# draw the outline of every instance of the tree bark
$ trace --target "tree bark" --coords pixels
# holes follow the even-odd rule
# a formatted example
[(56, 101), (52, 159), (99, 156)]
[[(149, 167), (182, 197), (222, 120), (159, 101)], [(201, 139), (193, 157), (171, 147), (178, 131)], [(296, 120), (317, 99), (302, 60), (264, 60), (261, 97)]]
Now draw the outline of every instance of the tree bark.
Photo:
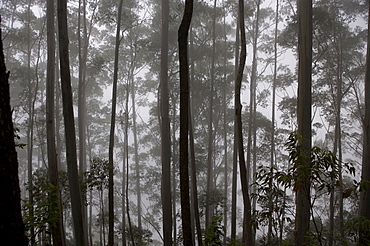
[[(360, 200), (360, 216), (366, 219), (368, 227), (370, 219), (370, 193), (369, 189), (370, 175), (370, 44), (369, 46), (370, 38), (370, 6), (369, 4), (368, 31), (367, 49), (366, 60), (365, 85), (365, 114), (363, 124), (363, 148), (362, 171), (362, 175), (361, 180), (362, 184), (366, 187), (361, 193)], [(360, 235), (360, 245), (367, 245), (370, 241), (370, 233), (368, 229), (367, 230), (361, 226), (359, 231)]]
[(244, 12), (244, 0), (239, 0), (239, 17), (240, 29), (241, 47), (240, 58), (237, 75), (235, 83), (235, 113), (237, 129), (238, 148), (240, 173), (241, 183), (243, 198), (244, 207), (243, 212), (244, 212), (243, 221), (243, 243), (246, 245), (253, 246), (253, 232), (252, 228), (251, 207), (251, 203), (249, 195), (249, 190), (248, 171), (246, 167), (245, 159), (244, 154), (244, 149), (242, 127), (242, 119), (241, 114), (242, 110), (241, 97), (240, 95), (244, 68), (246, 59), (246, 39), (245, 35)]
[(162, 178), (161, 191), (162, 201), (163, 225), (164, 245), (172, 245), (172, 218), (171, 195), (171, 144), (170, 131), (169, 108), (168, 78), (168, 41), (169, 19), (169, 0), (162, 0), (162, 20), (161, 35), (162, 39), (161, 42), (161, 69), (160, 73), (161, 87), (161, 139), (162, 153), (161, 157), (162, 163)]
[(80, 186), (77, 167), (76, 138), (74, 121), (73, 104), (71, 82), (69, 63), (68, 35), (67, 16), (67, 4), (66, 0), (58, 0), (58, 18), (59, 40), (60, 64), (61, 80), (63, 104), (63, 110), (65, 129), (65, 135), (67, 159), (68, 174), (71, 197), (71, 201), (74, 233), (75, 237), (75, 244), (78, 246), (83, 246), (87, 245), (87, 237), (83, 223), (82, 203)]
[(298, 54), (299, 58), (298, 69), (298, 108), (297, 112), (298, 118), (298, 135), (301, 136), (299, 143), (302, 155), (302, 162), (297, 167), (298, 180), (297, 180), (296, 201), (295, 230), (295, 235), (296, 245), (306, 245), (306, 237), (309, 230), (310, 218), (310, 172), (311, 162), (310, 158), (311, 154), (311, 106), (312, 102), (311, 93), (311, 85), (312, 77), (311, 73), (312, 69), (312, 0), (299, 0), (298, 3)]
[(189, 101), (189, 76), (188, 53), (188, 34), (193, 12), (193, 0), (185, 0), (185, 7), (183, 17), (178, 32), (179, 57), (180, 69), (180, 149), (180, 183), (181, 205), (182, 219), (183, 241), (184, 245), (189, 246), (193, 245), (191, 226), (190, 204), (189, 193), (189, 176), (188, 169), (189, 171), (188, 160), (188, 131)]
[(53, 244), (58, 246), (61, 245), (65, 245), (65, 240), (63, 231), (62, 214), (60, 194), (59, 195), (58, 168), (55, 140), (55, 130), (54, 109), (55, 79), (55, 15), (54, 17), (55, 9), (55, 0), (48, 0), (47, 3), (47, 67), (46, 102), (46, 112), (47, 144), (48, 166), (49, 182), (56, 188), (49, 194), (50, 198), (50, 211), (58, 215), (58, 220), (50, 225), (50, 228), (53, 239)]
[(28, 246), (28, 240), (25, 234), (25, 229), (22, 218), (21, 209), (20, 189), (19, 185), (17, 151), (16, 153), (14, 138), (14, 128), (12, 120), (12, 116), (10, 103), (9, 84), (8, 80), (9, 76), (9, 72), (6, 72), (5, 60), (4, 57), (1, 30), (0, 31), (0, 157), (1, 155), (0, 167), (0, 245), (11, 245)]

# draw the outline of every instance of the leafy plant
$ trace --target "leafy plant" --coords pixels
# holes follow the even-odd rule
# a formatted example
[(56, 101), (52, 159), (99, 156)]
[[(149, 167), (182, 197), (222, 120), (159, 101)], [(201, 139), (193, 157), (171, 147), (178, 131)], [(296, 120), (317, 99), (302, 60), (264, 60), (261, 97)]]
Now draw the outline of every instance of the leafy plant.
[(207, 227), (204, 234), (204, 241), (205, 245), (223, 245), (223, 243), (222, 238), (223, 238), (225, 234), (225, 230), (224, 226), (221, 225), (222, 219), (222, 217), (220, 216), (214, 216), (211, 222)]

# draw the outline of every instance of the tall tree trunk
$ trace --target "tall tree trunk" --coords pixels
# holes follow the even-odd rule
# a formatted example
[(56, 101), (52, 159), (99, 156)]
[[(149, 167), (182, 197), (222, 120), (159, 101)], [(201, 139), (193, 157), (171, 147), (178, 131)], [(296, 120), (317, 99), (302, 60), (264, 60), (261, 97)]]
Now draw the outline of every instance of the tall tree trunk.
[(162, 201), (164, 245), (172, 245), (172, 219), (171, 196), (171, 142), (170, 131), (169, 108), (168, 74), (168, 41), (169, 19), (169, 0), (162, 0), (162, 7), (161, 46), (161, 69), (160, 73), (161, 87), (161, 144), (162, 154), (161, 152), (162, 167), (161, 197)]
[(311, 152), (311, 85), (312, 77), (311, 73), (312, 69), (312, 0), (298, 0), (298, 56), (299, 56), (298, 71), (298, 135), (302, 136), (299, 142), (302, 155), (302, 163), (299, 163), (297, 169), (298, 175), (296, 195), (295, 235), (296, 245), (306, 245), (307, 233), (309, 231), (310, 217), (310, 175), (311, 162), (310, 158)]
[[(47, 64), (46, 99), (46, 112), (47, 144), (48, 166), (49, 182), (55, 187), (59, 187), (58, 178), (58, 167), (56, 151), (55, 138), (54, 102), (55, 86), (55, 10), (55, 0), (48, 0), (47, 3)], [(61, 201), (59, 192), (59, 188), (55, 189), (49, 194), (50, 198), (50, 211), (53, 211), (58, 217), (55, 223), (50, 223), (50, 228), (53, 239), (53, 244), (59, 246), (65, 246), (65, 240), (63, 232), (62, 216)]]
[(9, 74), (6, 70), (1, 31), (0, 29), (0, 155), (2, 158), (0, 165), (0, 245), (11, 245), (28, 246), (28, 240), (25, 234), (25, 228), (22, 220), (21, 207), (20, 191), (18, 173), (18, 166), (17, 153), (15, 148), (14, 135), (14, 129), (10, 104), (9, 81), (8, 83)]
[(188, 246), (192, 246), (193, 244), (191, 228), (190, 202), (189, 195), (188, 150), (188, 131), (189, 101), (189, 76), (188, 53), (188, 34), (193, 12), (193, 0), (185, 0), (185, 7), (183, 17), (178, 32), (179, 57), (180, 69), (180, 149), (180, 183), (181, 205), (182, 219), (183, 241), (184, 245)]
[(269, 188), (270, 192), (269, 197), (269, 206), (268, 229), (268, 240), (267, 244), (272, 246), (272, 229), (273, 223), (272, 219), (274, 209), (273, 205), (272, 186), (273, 168), (274, 164), (275, 146), (275, 109), (276, 95), (277, 73), (277, 51), (278, 53), (277, 46), (278, 33), (279, 13), (279, 0), (276, 1), (275, 17), (275, 21), (274, 44), (274, 70), (273, 75), (272, 98), (272, 106), (271, 129), (271, 139), (270, 146), (271, 144), (270, 155), (270, 175)]
[[(86, 170), (87, 165), (86, 162), (86, 98), (86, 69), (88, 41), (87, 35), (86, 18), (86, 1), (79, 0), (78, 15), (78, 49), (79, 71), (78, 94), (78, 120), (79, 142), (79, 173), (82, 178), (84, 177), (83, 174)], [(87, 207), (84, 201), (83, 205), (84, 221), (84, 227), (87, 228)], [(83, 18), (83, 41), (81, 35), (81, 9), (83, 13), (82, 20)], [(83, 200), (86, 201), (86, 194), (83, 194)]]
[[(234, 136), (233, 161), (232, 182), (232, 192), (231, 225), (231, 239), (236, 239), (236, 223), (237, 195), (237, 171), (238, 147), (238, 143), (237, 118), (235, 114), (234, 117)], [(239, 35), (240, 28), (239, 23), (239, 19), (240, 17), (238, 16), (236, 31), (235, 52), (235, 81), (237, 81), (238, 68), (239, 54), (239, 48), (240, 44)], [(236, 88), (235, 89), (235, 93), (237, 93)]]
[[(367, 48), (366, 61), (365, 84), (365, 111), (363, 125), (363, 150), (362, 169), (362, 173), (361, 182), (364, 184), (370, 182), (370, 44), (370, 3), (369, 6), (368, 29), (368, 33)], [(360, 216), (367, 220), (367, 227), (370, 220), (370, 192), (367, 184), (367, 189), (363, 190), (360, 197)], [(359, 230), (360, 238), (360, 245), (368, 245), (370, 241), (370, 234), (369, 229), (364, 227), (360, 226)]]
[(63, 110), (65, 129), (66, 148), (69, 184), (71, 196), (71, 200), (73, 223), (75, 238), (75, 244), (78, 246), (83, 246), (88, 245), (86, 231), (83, 225), (82, 203), (80, 186), (77, 167), (76, 138), (74, 121), (73, 104), (71, 82), (69, 63), (68, 35), (67, 16), (67, 4), (66, 0), (58, 0), (58, 18), (59, 40), (60, 63), (61, 79), (63, 103)]
[(114, 185), (113, 174), (114, 166), (114, 162), (113, 157), (114, 153), (115, 120), (116, 116), (116, 108), (117, 92), (118, 72), (119, 50), (120, 42), (121, 14), (122, 12), (123, 0), (120, 0), (118, 8), (117, 24), (116, 35), (115, 52), (114, 69), (114, 73), (112, 95), (112, 102), (111, 125), (110, 131), (109, 152), (109, 177), (108, 192), (109, 192), (108, 196), (109, 202), (109, 223), (108, 244), (110, 245), (114, 245)]
[(240, 58), (237, 75), (235, 83), (235, 113), (237, 129), (238, 148), (241, 184), (242, 190), (244, 207), (243, 212), (244, 212), (243, 221), (243, 243), (246, 245), (253, 246), (253, 232), (252, 228), (251, 207), (251, 203), (249, 195), (249, 190), (248, 171), (246, 167), (245, 159), (244, 154), (244, 149), (242, 127), (242, 119), (241, 115), (242, 111), (241, 96), (240, 97), (243, 74), (246, 58), (246, 39), (245, 35), (244, 12), (244, 0), (239, 0), (239, 15), (241, 46)]
[[(176, 200), (177, 194), (176, 189), (177, 185), (176, 174), (177, 167), (176, 162), (177, 164), (178, 155), (176, 152), (177, 148), (176, 147), (177, 138), (176, 137), (176, 117), (177, 111), (175, 106), (173, 106), (172, 125), (172, 206), (173, 236), (173, 245), (176, 246), (177, 244), (176, 240), (177, 236), (177, 219)], [(175, 101), (176, 101), (173, 97), (172, 100), (172, 105), (176, 105)]]
[(213, 12), (212, 29), (212, 61), (210, 75), (210, 79), (211, 79), (210, 83), (209, 106), (208, 131), (208, 145), (207, 168), (207, 189), (206, 210), (206, 214), (205, 212), (206, 219), (205, 223), (206, 227), (211, 223), (214, 211), (213, 212), (214, 208), (213, 204), (209, 204), (211, 199), (210, 196), (213, 190), (214, 175), (213, 172), (213, 115), (214, 87), (215, 53), (215, 45), (216, 35), (215, 31), (216, 19), (216, 4), (217, 0), (214, 0)]

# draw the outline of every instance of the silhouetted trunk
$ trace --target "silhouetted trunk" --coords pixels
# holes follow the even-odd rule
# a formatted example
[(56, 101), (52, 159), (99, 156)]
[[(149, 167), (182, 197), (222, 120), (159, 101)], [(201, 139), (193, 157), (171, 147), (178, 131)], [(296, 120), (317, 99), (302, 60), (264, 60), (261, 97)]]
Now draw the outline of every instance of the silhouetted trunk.
[[(55, 0), (48, 0), (47, 3), (47, 68), (46, 95), (46, 114), (47, 144), (48, 168), (49, 182), (55, 187), (59, 187), (58, 178), (58, 167), (56, 151), (55, 138), (54, 102), (55, 86), (55, 16)], [(55, 223), (50, 223), (50, 228), (53, 239), (53, 244), (59, 246), (65, 245), (65, 241), (63, 231), (61, 201), (59, 192), (59, 188), (50, 192), (50, 211), (58, 217)]]
[(162, 20), (161, 35), (162, 39), (161, 42), (161, 70), (160, 74), (161, 86), (161, 141), (162, 153), (161, 157), (162, 163), (162, 172), (161, 195), (162, 202), (163, 222), (163, 227), (164, 245), (168, 246), (172, 245), (172, 218), (171, 195), (171, 142), (170, 131), (169, 108), (168, 76), (168, 40), (169, 18), (169, 0), (162, 0)]
[(295, 226), (296, 236), (295, 234), (296, 245), (306, 245), (307, 235), (310, 225), (310, 193), (311, 143), (311, 107), (312, 101), (311, 96), (312, 46), (312, 0), (298, 0), (298, 54), (299, 58), (298, 69), (298, 134), (301, 138), (298, 144), (300, 145), (302, 157), (302, 162), (297, 165), (297, 172), (298, 178), (296, 186), (296, 205)]
[(178, 32), (179, 57), (180, 69), (180, 149), (180, 183), (181, 205), (182, 219), (183, 241), (184, 245), (189, 246), (193, 245), (191, 226), (190, 203), (189, 195), (188, 150), (188, 133), (189, 125), (188, 127), (189, 105), (189, 76), (188, 53), (188, 34), (193, 12), (193, 0), (185, 0), (185, 7), (183, 17)]
[[(231, 224), (231, 239), (236, 239), (236, 223), (237, 195), (237, 173), (238, 147), (238, 143), (237, 122), (237, 118), (235, 114), (234, 117), (234, 141), (233, 146), (234, 144), (233, 153), (233, 161), (232, 182), (232, 191)], [(235, 82), (237, 79), (238, 70), (239, 52), (239, 48), (240, 44), (239, 35), (240, 28), (239, 23), (239, 15), (238, 17), (236, 31), (235, 52)], [(235, 89), (235, 94), (236, 92), (236, 87)]]
[(74, 121), (73, 104), (71, 82), (69, 63), (68, 35), (67, 16), (67, 2), (64, 0), (58, 0), (58, 18), (59, 40), (60, 64), (61, 79), (63, 103), (63, 110), (65, 130), (65, 135), (67, 159), (68, 173), (70, 191), (74, 233), (75, 237), (75, 244), (78, 246), (83, 246), (87, 245), (87, 237), (84, 229), (83, 222), (82, 203), (80, 186), (77, 167), (76, 138)]
[(12, 120), (12, 116), (10, 102), (9, 81), (8, 83), (9, 73), (6, 69), (3, 51), (2, 35), (0, 29), (0, 155), (2, 159), (0, 162), (0, 239), (0, 245), (11, 245), (28, 246), (28, 240), (25, 234), (25, 228), (22, 220), (21, 207), (20, 191), (18, 173), (18, 166), (17, 153), (15, 148), (14, 135), (14, 128)]
[(272, 219), (274, 208), (273, 204), (272, 187), (273, 168), (274, 164), (275, 146), (275, 109), (276, 95), (277, 73), (277, 55), (278, 49), (277, 51), (278, 34), (279, 12), (279, 0), (276, 1), (275, 17), (275, 21), (274, 44), (274, 70), (273, 74), (272, 97), (272, 109), (271, 126), (270, 157), (270, 174), (269, 187), (270, 193), (268, 194), (269, 204), (268, 230), (268, 240), (267, 244), (272, 246), (272, 229), (273, 223)]
[[(362, 177), (361, 182), (364, 184), (370, 181), (370, 176), (370, 44), (369, 46), (370, 38), (370, 3), (369, 6), (368, 29), (368, 33), (367, 48), (366, 61), (365, 84), (365, 108), (363, 126), (363, 148), (362, 171)], [(360, 203), (360, 216), (367, 220), (367, 227), (370, 220), (370, 194), (369, 187), (361, 192)], [(369, 228), (364, 226), (362, 228), (360, 225), (359, 235), (360, 233), (360, 245), (368, 245), (370, 241), (370, 235)]]
[(244, 214), (243, 219), (243, 243), (246, 245), (253, 246), (253, 232), (252, 228), (251, 207), (250, 199), (249, 194), (249, 190), (248, 172), (246, 166), (244, 154), (243, 136), (242, 129), (242, 119), (241, 114), (242, 110), (241, 97), (240, 95), (244, 68), (246, 59), (246, 39), (245, 35), (244, 12), (244, 4), (243, 0), (239, 0), (239, 16), (240, 30), (241, 46), (240, 59), (238, 67), (238, 71), (235, 83), (235, 113), (237, 129), (238, 148), (241, 184), (242, 191), (243, 197)]
[(120, 39), (121, 15), (122, 12), (123, 0), (120, 0), (118, 8), (116, 36), (115, 51), (114, 70), (113, 84), (112, 95), (112, 102), (111, 125), (110, 131), (109, 152), (109, 173), (108, 178), (109, 182), (108, 186), (109, 212), (109, 223), (108, 244), (110, 245), (114, 245), (114, 182), (113, 178), (114, 162), (113, 158), (114, 146), (115, 127), (116, 109), (117, 92), (118, 72), (119, 51)]

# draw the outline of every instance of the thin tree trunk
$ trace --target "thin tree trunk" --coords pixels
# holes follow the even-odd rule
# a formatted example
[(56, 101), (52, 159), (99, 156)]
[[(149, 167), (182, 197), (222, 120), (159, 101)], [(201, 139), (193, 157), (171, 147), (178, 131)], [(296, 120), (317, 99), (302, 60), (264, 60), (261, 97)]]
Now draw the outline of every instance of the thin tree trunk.
[(160, 73), (161, 91), (161, 140), (162, 151), (161, 155), (162, 165), (162, 172), (161, 195), (162, 202), (163, 224), (164, 245), (172, 245), (172, 221), (171, 198), (171, 142), (170, 131), (169, 108), (168, 76), (168, 41), (169, 19), (169, 0), (162, 0), (162, 8), (161, 45), (161, 69)]
[(67, 4), (66, 0), (58, 0), (58, 20), (59, 38), (60, 64), (63, 104), (63, 110), (65, 129), (65, 134), (67, 158), (68, 174), (71, 197), (71, 201), (74, 233), (75, 235), (75, 244), (78, 246), (82, 246), (87, 245), (87, 238), (83, 224), (82, 202), (80, 186), (77, 168), (76, 139), (73, 111), (73, 104), (71, 82), (69, 63), (68, 35), (67, 16)]
[[(176, 134), (176, 113), (177, 111), (175, 106), (173, 107), (172, 126), (172, 208), (173, 234), (173, 245), (176, 246), (177, 244), (176, 237), (177, 239), (177, 221), (176, 200), (177, 194), (176, 189), (177, 184), (176, 179), (176, 170), (177, 166), (176, 165), (177, 161), (176, 148), (176, 141), (177, 143)], [(172, 99), (172, 105), (175, 105), (175, 99)]]
[(274, 164), (275, 146), (275, 109), (276, 95), (277, 73), (277, 51), (278, 53), (277, 46), (278, 33), (279, 13), (279, 0), (276, 1), (275, 18), (275, 22), (274, 45), (274, 67), (272, 93), (272, 108), (271, 131), (271, 139), (270, 146), (271, 144), (270, 155), (270, 175), (269, 188), (270, 192), (269, 197), (269, 206), (268, 229), (268, 240), (267, 244), (272, 246), (272, 227), (273, 223), (272, 219), (274, 208), (273, 204), (272, 187), (273, 168)]
[(310, 173), (311, 163), (310, 159), (311, 151), (311, 96), (312, 46), (312, 0), (298, 0), (298, 24), (299, 28), (298, 37), (298, 56), (299, 56), (298, 71), (298, 133), (301, 137), (299, 144), (301, 148), (302, 158), (302, 162), (297, 166), (298, 178), (297, 182), (299, 187), (296, 191), (296, 204), (295, 227), (296, 234), (295, 237), (297, 246), (306, 245), (307, 235), (310, 225)]
[[(47, 144), (48, 166), (49, 182), (55, 187), (59, 187), (58, 178), (58, 167), (55, 140), (55, 124), (54, 115), (55, 73), (55, 15), (54, 17), (55, 9), (55, 0), (48, 0), (47, 3), (47, 64), (46, 99), (46, 112)], [(51, 233), (53, 238), (53, 244), (59, 246), (64, 246), (65, 242), (63, 232), (61, 201), (59, 193), (59, 188), (56, 188), (49, 194), (51, 202), (50, 203), (50, 210), (58, 216), (58, 220), (54, 223), (50, 224)]]
[(119, 54), (120, 38), (121, 18), (122, 12), (123, 0), (120, 0), (118, 8), (117, 24), (116, 35), (115, 52), (114, 69), (114, 73), (112, 95), (112, 102), (111, 125), (110, 131), (109, 150), (109, 182), (108, 186), (109, 212), (109, 222), (108, 245), (114, 245), (114, 182), (113, 178), (114, 162), (113, 158), (114, 152), (115, 121), (116, 115), (117, 86), (118, 80), (118, 68)]
[(193, 0), (185, 0), (185, 5), (184, 14), (178, 32), (179, 57), (180, 69), (180, 149), (180, 182), (181, 204), (182, 219), (183, 241), (184, 245), (189, 246), (193, 245), (191, 229), (191, 224), (190, 205), (189, 196), (188, 151), (188, 135), (189, 97), (189, 76), (188, 53), (188, 34), (193, 12)]
[(213, 204), (210, 204), (210, 196), (213, 189), (214, 176), (213, 173), (213, 113), (214, 81), (215, 59), (215, 42), (216, 36), (215, 32), (216, 18), (216, 4), (217, 0), (214, 0), (213, 12), (212, 29), (212, 62), (210, 74), (210, 79), (211, 79), (210, 83), (209, 106), (208, 131), (208, 145), (207, 168), (207, 187), (206, 212), (205, 214), (206, 218), (206, 224), (205, 222), (206, 227), (211, 223), (214, 211), (213, 212), (214, 208)]
[(248, 172), (245, 161), (242, 128), (242, 118), (241, 116), (242, 108), (240, 95), (244, 68), (246, 59), (246, 39), (245, 35), (244, 12), (244, 0), (239, 0), (239, 14), (241, 45), (240, 59), (238, 69), (237, 77), (235, 83), (235, 113), (237, 129), (238, 147), (239, 158), (240, 174), (242, 190), (244, 207), (243, 212), (244, 212), (243, 223), (243, 243), (246, 245), (253, 246), (253, 232), (252, 228), (251, 207), (249, 193), (248, 188), (249, 190)]
[[(236, 238), (236, 223), (237, 195), (237, 169), (238, 149), (238, 145), (237, 122), (237, 118), (235, 114), (234, 117), (234, 135), (233, 162), (232, 183), (232, 192), (231, 225), (231, 239), (235, 240)], [(240, 28), (239, 23), (239, 19), (240, 17), (238, 16), (236, 31), (235, 52), (235, 82), (237, 79), (238, 70), (239, 52), (239, 48), (240, 44), (239, 35)]]

